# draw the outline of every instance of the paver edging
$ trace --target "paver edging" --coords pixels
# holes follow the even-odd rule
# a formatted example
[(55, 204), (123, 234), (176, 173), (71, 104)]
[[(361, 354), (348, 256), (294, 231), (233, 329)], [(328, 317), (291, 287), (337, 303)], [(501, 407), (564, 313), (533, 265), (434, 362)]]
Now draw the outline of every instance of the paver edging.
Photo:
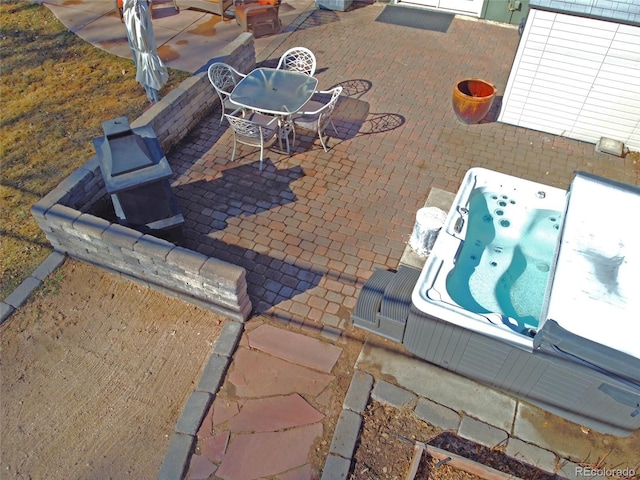
[(0, 302), (0, 325), (5, 321), (13, 314), (15, 310), (24, 305), (28, 298), (37, 288), (41, 286), (45, 279), (63, 263), (66, 257), (65, 255), (54, 251), (36, 269), (32, 274), (28, 277), (2, 302)]
[[(355, 370), (334, 432), (334, 437), (322, 473), (321, 480), (336, 480), (348, 478), (363, 422), (364, 420), (362, 414), (370, 401), (375, 400), (373, 384), (383, 384), (383, 394), (393, 385), (383, 380), (375, 380), (371, 374), (357, 370)], [(525, 445), (530, 448), (532, 452), (544, 452), (545, 466), (537, 467), (548, 471), (551, 461), (548, 454), (553, 455), (558, 476), (565, 475), (570, 469), (575, 464), (557, 454), (512, 436), (508, 432), (504, 432), (507, 438), (500, 443), (513, 441), (512, 445)], [(504, 431), (466, 415), (462, 412), (451, 411), (460, 418), (457, 427), (451, 429), (458, 436), (461, 428), (471, 423), (489, 427), (493, 430), (501, 432)], [(402, 396), (405, 400), (410, 399), (408, 403), (413, 404), (417, 400), (416, 409), (422, 401), (430, 402), (440, 406), (426, 397), (422, 397), (400, 387), (395, 387), (400, 390), (405, 391), (408, 395)], [(352, 433), (354, 429), (354, 421), (356, 414), (359, 418), (358, 433), (355, 438), (345, 442), (341, 439), (336, 440), (337, 437)], [(397, 405), (383, 398), (376, 401), (381, 401), (397, 408), (407, 404), (403, 400)], [(483, 444), (468, 436), (464, 437), (475, 443)], [(419, 418), (427, 423), (431, 423), (425, 418)], [(527, 462), (514, 456), (514, 459)], [(451, 410), (443, 405), (443, 409)], [(362, 394), (366, 389), (366, 395)]]
[(323, 469), (321, 480), (336, 480), (348, 478), (353, 456), (363, 420), (362, 413), (369, 401), (374, 380), (372, 375), (355, 369), (343, 405), (343, 409), (337, 421), (329, 453)]
[[(158, 480), (182, 480), (188, 472), (189, 465), (196, 443), (196, 435), (222, 384), (244, 329), (243, 323), (230, 320), (224, 324), (221, 331), (213, 345), (210, 355), (197, 387), (191, 394), (181, 413), (176, 425), (176, 429), (167, 448), (161, 469), (158, 475)], [(191, 436), (191, 443), (181, 440), (182, 436)]]

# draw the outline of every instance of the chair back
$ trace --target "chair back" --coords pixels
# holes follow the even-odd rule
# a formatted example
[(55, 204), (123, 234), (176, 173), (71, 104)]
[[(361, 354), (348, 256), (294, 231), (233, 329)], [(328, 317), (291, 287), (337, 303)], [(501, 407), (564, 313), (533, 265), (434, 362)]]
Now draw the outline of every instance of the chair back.
[(232, 128), (236, 134), (246, 138), (255, 139), (259, 141), (262, 137), (261, 126), (255, 123), (245, 119), (228, 114), (225, 114), (225, 116), (229, 122)]
[(328, 103), (323, 107), (319, 113), (318, 122), (320, 129), (324, 129), (331, 119), (332, 114), (335, 109), (339, 97), (343, 90), (343, 86), (338, 86), (329, 90), (325, 93), (331, 93), (331, 97)]
[(282, 55), (276, 68), (279, 69), (289, 70), (304, 73), (310, 76), (314, 75), (316, 68), (316, 59), (314, 54), (308, 48), (302, 47), (295, 47), (288, 50)]
[(255, 122), (246, 118), (238, 117), (231, 114), (225, 114), (225, 116), (229, 122), (235, 134), (248, 139), (254, 139), (260, 142), (267, 140), (274, 134), (276, 128), (257, 122)]
[(239, 82), (245, 75), (242, 74), (229, 65), (221, 62), (215, 62), (208, 69), (208, 76), (211, 83), (214, 87), (223, 101), (223, 96), (228, 96)]

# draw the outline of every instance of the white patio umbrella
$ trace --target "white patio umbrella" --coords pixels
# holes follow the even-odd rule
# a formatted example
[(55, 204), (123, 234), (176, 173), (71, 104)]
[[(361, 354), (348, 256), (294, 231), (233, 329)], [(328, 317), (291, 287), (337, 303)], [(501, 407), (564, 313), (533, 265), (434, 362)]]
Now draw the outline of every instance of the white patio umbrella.
[(123, 19), (126, 29), (129, 43), (137, 70), (136, 79), (144, 88), (150, 101), (155, 103), (159, 98), (158, 92), (168, 79), (167, 69), (162, 60), (158, 56), (149, 7), (147, 0), (123, 0)]

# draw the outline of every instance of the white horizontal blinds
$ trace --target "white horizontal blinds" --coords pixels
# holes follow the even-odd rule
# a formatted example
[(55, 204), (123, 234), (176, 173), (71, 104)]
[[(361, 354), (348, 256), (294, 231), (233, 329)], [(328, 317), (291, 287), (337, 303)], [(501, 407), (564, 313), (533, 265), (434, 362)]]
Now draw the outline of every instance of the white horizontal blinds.
[[(552, 97), (558, 94), (557, 90), (548, 88), (549, 80), (548, 66), (544, 67), (547, 45), (553, 30), (556, 17), (555, 13), (532, 9), (529, 15), (523, 36), (521, 40), (506, 90), (500, 121), (538, 130), (546, 131), (560, 135), (567, 118), (558, 123), (555, 116), (551, 115), (551, 108), (555, 103)], [(562, 115), (566, 116), (573, 113), (569, 110), (563, 110)]]
[[(499, 121), (516, 125), (520, 125), (523, 120), (523, 116), (528, 117), (534, 114), (538, 109), (533, 105), (529, 105), (529, 96), (536, 81), (536, 76), (553, 24), (556, 14), (531, 8), (506, 87)], [(529, 115), (523, 115), (531, 108)], [(540, 129), (535, 127), (529, 128)]]
[(634, 141), (634, 130), (636, 149), (640, 148), (640, 139), (637, 130), (640, 119), (640, 28), (627, 25), (617, 25), (616, 31), (581, 112), (579, 119), (571, 132), (575, 138), (588, 139), (604, 136), (620, 140), (631, 146)]
[(594, 143), (604, 136), (624, 141), (628, 146), (640, 145), (638, 134), (640, 115), (640, 27), (557, 13), (531, 9), (506, 89), (499, 121)]

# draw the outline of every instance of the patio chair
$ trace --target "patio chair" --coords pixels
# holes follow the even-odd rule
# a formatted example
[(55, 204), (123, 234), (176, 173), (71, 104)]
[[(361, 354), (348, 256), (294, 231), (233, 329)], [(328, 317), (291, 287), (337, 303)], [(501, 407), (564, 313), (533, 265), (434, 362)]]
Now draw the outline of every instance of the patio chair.
[(201, 11), (221, 16), (223, 21), (225, 20), (225, 11), (233, 5), (233, 0), (177, 0), (181, 8)]
[[(306, 130), (316, 131), (320, 139), (324, 152), (328, 151), (323, 137), (326, 128), (330, 123), (337, 136), (337, 130), (333, 122), (331, 117), (343, 88), (340, 85), (327, 91), (318, 91), (315, 95), (331, 96), (329, 100), (324, 102), (313, 99), (306, 103), (303, 107), (301, 111), (293, 115), (291, 120), (295, 127), (299, 127)], [(295, 142), (295, 128), (294, 130), (294, 144)]]
[(239, 117), (232, 114), (224, 114), (231, 126), (234, 134), (234, 142), (232, 156), (232, 162), (235, 158), (237, 143), (260, 148), (260, 159), (259, 170), (262, 171), (264, 152), (264, 148), (272, 145), (278, 137), (279, 129), (278, 118), (262, 114), (254, 112), (244, 117)]
[(245, 32), (250, 32), (257, 38), (267, 35), (280, 32), (282, 26), (282, 22), (279, 18), (279, 8), (282, 0), (234, 0), (234, 9), (237, 24), (241, 26)]
[(288, 50), (282, 55), (276, 68), (281, 69), (301, 72), (310, 76), (314, 75), (316, 68), (316, 59), (312, 51), (304, 47), (295, 47)]
[(234, 110), (238, 108), (230, 102), (229, 97), (232, 91), (242, 78), (243, 78), (247, 75), (242, 74), (226, 63), (216, 62), (209, 66), (208, 71), (208, 76), (211, 83), (219, 96), (221, 104), (221, 113), (220, 124), (224, 118), (225, 110)]

